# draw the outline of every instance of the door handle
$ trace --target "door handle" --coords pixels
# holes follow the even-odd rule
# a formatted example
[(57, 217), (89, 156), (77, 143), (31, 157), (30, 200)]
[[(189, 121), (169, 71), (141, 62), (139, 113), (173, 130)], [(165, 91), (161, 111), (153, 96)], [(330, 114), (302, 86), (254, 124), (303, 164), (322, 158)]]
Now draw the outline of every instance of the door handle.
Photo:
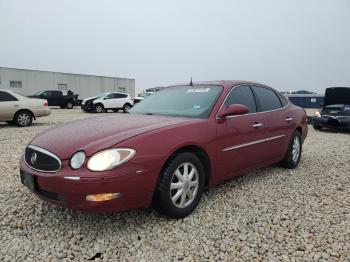
[(288, 117), (286, 118), (285, 119), (286, 122), (291, 122), (293, 119), (293, 117)]
[(252, 127), (257, 128), (264, 126), (262, 125), (264, 124), (255, 122), (252, 126)]
[(16, 104), (15, 103), (14, 107), (18, 107), (20, 105)]

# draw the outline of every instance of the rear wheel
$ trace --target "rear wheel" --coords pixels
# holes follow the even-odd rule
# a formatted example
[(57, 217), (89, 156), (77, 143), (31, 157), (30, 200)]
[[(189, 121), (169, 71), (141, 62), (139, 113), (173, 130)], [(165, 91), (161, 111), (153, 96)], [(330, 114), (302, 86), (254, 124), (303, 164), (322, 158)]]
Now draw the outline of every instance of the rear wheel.
[(288, 149), (286, 153), (285, 158), (281, 161), (281, 165), (286, 168), (293, 169), (297, 167), (300, 161), (302, 150), (302, 144), (301, 135), (299, 131), (294, 131), (289, 143)]
[(99, 103), (100, 104), (96, 104), (95, 106), (95, 110), (97, 113), (101, 113), (105, 111), (104, 106), (103, 105)]
[(32, 114), (28, 111), (20, 111), (15, 115), (14, 119), (14, 123), (15, 121), (16, 125), (21, 127), (30, 126), (32, 124), (33, 118)]
[(161, 175), (156, 192), (155, 201), (156, 206), (160, 212), (170, 217), (179, 218), (189, 215), (197, 206), (201, 198), (205, 182), (205, 175), (203, 166), (197, 156), (191, 153), (182, 153), (171, 160), (164, 169)]
[(68, 101), (66, 105), (66, 108), (69, 109), (73, 109), (74, 105), (73, 101)]
[(127, 112), (131, 109), (131, 105), (128, 103), (126, 103), (123, 107), (123, 112)]

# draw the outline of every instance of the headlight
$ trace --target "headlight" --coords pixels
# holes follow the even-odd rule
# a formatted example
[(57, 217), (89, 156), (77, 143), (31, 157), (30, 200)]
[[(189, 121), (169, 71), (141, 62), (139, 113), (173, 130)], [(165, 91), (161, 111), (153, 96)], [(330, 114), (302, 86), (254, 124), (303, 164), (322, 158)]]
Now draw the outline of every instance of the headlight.
[(118, 148), (114, 149), (108, 149), (97, 153), (92, 156), (89, 160), (87, 164), (88, 169), (92, 171), (102, 171), (109, 170), (120, 165), (125, 162), (132, 158), (136, 152), (134, 149), (124, 148)]
[(316, 111), (315, 113), (315, 117), (321, 117), (321, 115), (319, 111)]
[(70, 160), (70, 164), (71, 168), (75, 169), (79, 169), (84, 163), (86, 158), (85, 153), (83, 151), (79, 151), (77, 152), (72, 156)]

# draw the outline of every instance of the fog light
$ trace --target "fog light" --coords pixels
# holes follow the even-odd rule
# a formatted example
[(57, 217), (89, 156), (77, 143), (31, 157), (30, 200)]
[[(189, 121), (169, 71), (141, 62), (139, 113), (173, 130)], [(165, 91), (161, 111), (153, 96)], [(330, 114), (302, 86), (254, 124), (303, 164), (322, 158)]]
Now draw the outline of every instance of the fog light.
[(111, 200), (117, 198), (122, 194), (118, 193), (101, 193), (103, 194), (99, 194), (87, 195), (86, 198), (87, 201), (91, 201), (98, 202)]

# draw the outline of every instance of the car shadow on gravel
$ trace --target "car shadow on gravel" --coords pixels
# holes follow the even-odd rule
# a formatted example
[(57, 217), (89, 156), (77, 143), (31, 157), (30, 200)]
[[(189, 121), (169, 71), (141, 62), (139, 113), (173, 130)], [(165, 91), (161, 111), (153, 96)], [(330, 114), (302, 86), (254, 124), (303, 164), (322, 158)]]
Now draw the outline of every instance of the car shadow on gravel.
[(51, 126), (58, 123), (49, 122), (45, 122), (43, 123), (34, 123), (30, 126), (24, 127), (20, 127), (14, 124), (0, 123), (0, 129), (28, 129), (32, 127), (49, 126)]
[(323, 130), (318, 130), (315, 132), (328, 133), (335, 133), (346, 134), (350, 134), (350, 129), (321, 129)]

